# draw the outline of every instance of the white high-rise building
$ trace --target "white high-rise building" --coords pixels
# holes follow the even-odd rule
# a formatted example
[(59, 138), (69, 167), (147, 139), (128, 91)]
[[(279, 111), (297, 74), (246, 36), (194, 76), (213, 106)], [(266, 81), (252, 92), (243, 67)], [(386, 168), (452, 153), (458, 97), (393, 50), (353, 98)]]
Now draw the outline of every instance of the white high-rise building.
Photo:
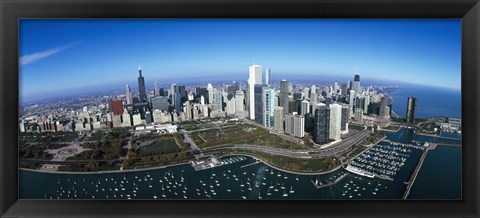
[(266, 70), (265, 75), (265, 84), (267, 85), (271, 85), (271, 69), (269, 66)]
[(364, 105), (363, 112), (364, 114), (368, 114), (368, 107), (370, 103), (370, 97), (369, 95), (365, 95), (364, 98)]
[(253, 120), (255, 119), (255, 109), (254, 86), (257, 84), (262, 84), (262, 67), (259, 65), (254, 65), (256, 64), (249, 66), (249, 77), (248, 81), (249, 91), (249, 109), (250, 119)]
[(235, 94), (235, 110), (236, 116), (240, 118), (244, 118), (245, 117), (244, 106), (244, 92), (240, 90), (237, 90)]
[(244, 110), (244, 95), (243, 91), (239, 90), (237, 90), (235, 96), (235, 100), (236, 102), (235, 107), (235, 111), (238, 112), (243, 112)]
[(222, 91), (220, 90), (215, 89), (213, 90), (212, 105), (212, 111), (223, 111), (222, 108), (223, 101), (222, 100)]
[(355, 112), (355, 121), (359, 122), (363, 122), (363, 109), (359, 108), (357, 108)]
[(208, 98), (209, 102), (207, 103), (212, 104), (214, 96), (213, 98), (213, 91), (214, 91), (213, 87), (211, 83), (208, 83), (207, 88), (209, 99)]
[(175, 106), (175, 103), (176, 99), (175, 101), (176, 97), (175, 99), (176, 92), (175, 87), (176, 89), (176, 84), (174, 83), (175, 84), (171, 84), (171, 102), (172, 106)]
[(283, 126), (283, 116), (284, 114), (283, 107), (278, 107), (278, 106), (274, 108), (274, 129), (279, 131), (283, 131), (284, 127)]
[(340, 138), (341, 124), (342, 106), (336, 103), (332, 103), (334, 104), (330, 104), (330, 119), (329, 134), (329, 138), (336, 140), (339, 140)]
[(156, 96), (160, 96), (160, 88), (158, 82), (158, 81), (155, 82), (154, 91), (154, 95)]
[(126, 90), (126, 100), (127, 104), (133, 104), (133, 98), (130, 86), (128, 85), (130, 84), (126, 84), (125, 88)]
[(128, 109), (124, 109), (124, 113), (122, 115), (122, 126), (127, 127), (128, 127), (132, 126), (131, 117), (127, 110)]
[(285, 133), (301, 138), (304, 137), (304, 133), (305, 121), (304, 116), (293, 114), (288, 114), (286, 115), (285, 124)]
[(205, 99), (203, 95), (200, 97), (201, 106), (202, 105), (206, 104), (205, 103)]
[(153, 115), (153, 119), (154, 123), (161, 124), (159, 123), (163, 123), (163, 118), (164, 120), (163, 115), (164, 115), (162, 111), (158, 109), (155, 109), (152, 114)]
[(339, 86), (337, 81), (335, 81), (334, 84), (333, 91), (333, 95), (337, 95), (338, 89), (339, 91)]
[(22, 120), (19, 125), (20, 131), (20, 132), (24, 133), (25, 131), (25, 122), (26, 121)]
[(353, 109), (355, 97), (355, 93), (356, 94), (354, 90), (350, 90), (349, 98), (350, 114), (353, 114)]
[(306, 116), (304, 115), (310, 112), (310, 102), (307, 100), (302, 100), (301, 105), (301, 115), (304, 116)]
[(189, 92), (187, 96), (188, 96), (188, 101), (193, 101), (194, 100), (194, 96), (193, 92)]
[(264, 105), (265, 107), (264, 112), (265, 110), (264, 117), (265, 115), (264, 122), (264, 126), (271, 128), (273, 128), (274, 124), (274, 109), (275, 107), (274, 102), (275, 96), (275, 92), (273, 88), (272, 88), (269, 87), (264, 89), (264, 94), (265, 98)]
[(144, 124), (144, 122), (141, 118), (141, 115), (139, 114), (135, 114), (131, 117), (133, 117), (133, 125), (135, 126), (137, 125)]
[(226, 111), (228, 115), (235, 115), (236, 103), (236, 101), (233, 94), (231, 93), (229, 93), (226, 97)]
[(122, 115), (114, 115), (110, 118), (112, 118), (112, 125), (114, 128), (117, 127), (122, 127), (121, 116)]

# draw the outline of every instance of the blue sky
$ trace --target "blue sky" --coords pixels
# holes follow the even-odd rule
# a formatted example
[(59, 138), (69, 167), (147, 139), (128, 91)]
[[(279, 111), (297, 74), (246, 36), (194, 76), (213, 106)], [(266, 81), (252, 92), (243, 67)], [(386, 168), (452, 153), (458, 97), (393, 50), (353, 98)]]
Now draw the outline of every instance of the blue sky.
[(102, 19), (68, 19), (22, 19), (20, 23), (20, 66), (21, 96), (25, 97), (44, 92), (59, 91), (64, 89), (120, 82), (134, 82), (138, 74), (138, 64), (141, 64), (147, 84), (168, 79), (220, 75), (241, 75), (246, 80), (248, 76), (248, 67), (254, 62), (265, 67), (271, 66), (273, 79), (276, 75), (335, 76), (352, 78), (357, 66), (362, 79), (388, 80), (460, 89), (461, 69), (461, 19), (266, 19)]

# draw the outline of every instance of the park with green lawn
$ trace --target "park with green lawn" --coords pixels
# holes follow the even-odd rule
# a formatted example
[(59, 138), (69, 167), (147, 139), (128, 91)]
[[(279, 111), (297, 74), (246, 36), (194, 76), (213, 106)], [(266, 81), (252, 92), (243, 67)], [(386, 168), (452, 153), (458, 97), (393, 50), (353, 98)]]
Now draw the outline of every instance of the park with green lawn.
[(257, 145), (289, 149), (308, 149), (308, 146), (299, 143), (293, 142), (278, 135), (274, 134), (263, 128), (248, 124), (239, 124), (220, 128), (213, 128), (200, 131), (196, 131), (189, 134), (190, 138), (195, 142), (195, 144), (201, 148), (206, 148), (216, 146), (232, 144), (253, 144)]

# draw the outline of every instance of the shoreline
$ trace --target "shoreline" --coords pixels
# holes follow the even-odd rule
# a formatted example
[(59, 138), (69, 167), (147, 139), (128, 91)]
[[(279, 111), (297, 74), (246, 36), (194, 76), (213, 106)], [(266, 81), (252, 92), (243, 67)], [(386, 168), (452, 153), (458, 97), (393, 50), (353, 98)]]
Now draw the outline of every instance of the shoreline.
[[(92, 174), (90, 175), (97, 174), (125, 173), (140, 172), (154, 170), (165, 169), (171, 167), (179, 166), (189, 164), (189, 162), (185, 162), (183, 163), (179, 163), (161, 166), (152, 167), (136, 169), (118, 170), (101, 171), (93, 172), (80, 172), (58, 171), (45, 171), (26, 168), (18, 168), (21, 170), (32, 172), (46, 173), (51, 174), (68, 174), (77, 175), (86, 174), (84, 175)], [(328, 174), (338, 170), (344, 165), (342, 164), (328, 171), (322, 172), (297, 172), (284, 169), (269, 163), (260, 157), (250, 154), (225, 154), (227, 155), (222, 155), (217, 158), (232, 156), (245, 156), (250, 157), (256, 159), (260, 161), (264, 164), (274, 169), (284, 172), (297, 175), (319, 175)]]
[(170, 167), (178, 166), (190, 163), (188, 162), (184, 162), (186, 163), (179, 163), (166, 165), (162, 166), (158, 166), (146, 168), (133, 169), (119, 170), (110, 170), (91, 172), (81, 172), (61, 171), (45, 171), (32, 169), (26, 168), (19, 168), (19, 170), (29, 171), (32, 172), (36, 172), (54, 174), (78, 174), (76, 175), (85, 174), (100, 174), (121, 173), (129, 173), (134, 172), (145, 171), (163, 169)]
[(256, 159), (260, 161), (264, 164), (274, 169), (284, 172), (297, 175), (320, 175), (332, 173), (342, 167), (342, 165), (340, 165), (336, 167), (331, 170), (323, 172), (297, 172), (284, 169), (280, 168), (279, 167), (274, 165), (267, 162), (263, 159), (252, 154), (227, 154), (229, 155), (224, 155), (219, 157), (232, 156), (247, 156)]

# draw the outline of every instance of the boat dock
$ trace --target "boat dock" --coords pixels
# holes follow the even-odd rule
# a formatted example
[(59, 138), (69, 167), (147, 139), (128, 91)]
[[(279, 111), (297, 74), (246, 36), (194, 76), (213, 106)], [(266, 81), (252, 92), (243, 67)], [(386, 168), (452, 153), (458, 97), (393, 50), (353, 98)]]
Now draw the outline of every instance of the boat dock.
[(385, 180), (394, 181), (394, 179), (388, 176), (384, 175), (379, 175), (375, 174), (375, 177), (381, 179)]
[(406, 144), (395, 142), (393, 142), (387, 139), (384, 139), (381, 141), (385, 142), (395, 145), (399, 145), (408, 147), (418, 149), (422, 149), (422, 147), (420, 146), (418, 146), (410, 144)]
[(407, 187), (405, 192), (402, 198), (403, 199), (407, 199), (410, 193), (410, 191), (418, 174), (423, 163), (430, 149), (425, 149), (424, 148), (423, 153), (409, 181), (404, 183), (407, 184)]
[(311, 180), (311, 182), (315, 187), (317, 189), (328, 187), (336, 184), (339, 182), (349, 174), (348, 172), (344, 174), (338, 178), (334, 181), (329, 183), (324, 184), (320, 183), (322, 182), (318, 183), (318, 180), (316, 181)]

